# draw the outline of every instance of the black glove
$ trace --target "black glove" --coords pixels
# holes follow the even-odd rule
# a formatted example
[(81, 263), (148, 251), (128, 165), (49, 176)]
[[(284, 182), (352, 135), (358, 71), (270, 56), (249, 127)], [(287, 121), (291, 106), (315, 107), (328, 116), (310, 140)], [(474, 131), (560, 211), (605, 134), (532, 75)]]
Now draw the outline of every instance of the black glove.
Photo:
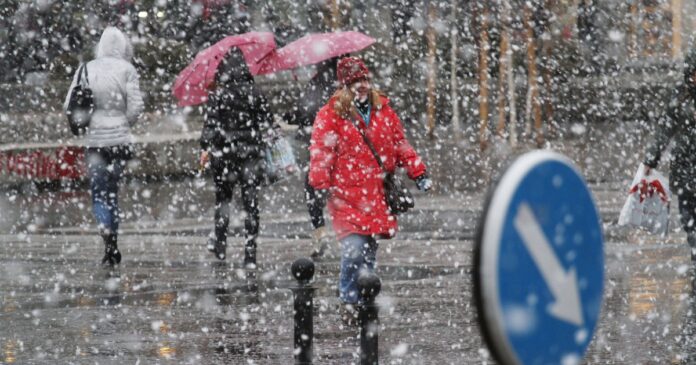
[(296, 122), (295, 117), (293, 112), (286, 112), (282, 115), (282, 119), (287, 123), (293, 125), (291, 124), (296, 124)]
[(321, 202), (324, 202), (328, 196), (329, 192), (328, 189), (320, 189), (314, 191), (315, 197), (315, 198)]
[(431, 189), (433, 184), (432, 180), (429, 177), (427, 173), (425, 173), (416, 178), (416, 183), (419, 190), (423, 191), (427, 191)]

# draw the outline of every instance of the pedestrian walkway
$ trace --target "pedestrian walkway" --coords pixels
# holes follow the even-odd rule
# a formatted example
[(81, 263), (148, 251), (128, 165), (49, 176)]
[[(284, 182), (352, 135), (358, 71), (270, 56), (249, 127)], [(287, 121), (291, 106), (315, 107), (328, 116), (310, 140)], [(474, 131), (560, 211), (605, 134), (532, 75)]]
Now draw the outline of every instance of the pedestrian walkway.
[[(202, 184), (187, 197), (180, 186), (168, 181), (161, 189), (151, 185), (126, 187), (129, 204), (123, 211), (148, 211), (145, 201), (153, 202), (149, 210), (154, 219), (140, 222), (140, 227), (127, 218), (120, 241), (124, 262), (114, 273), (97, 267), (104, 246), (89, 225), (38, 228), (0, 236), (0, 319), (7, 330), (0, 332), (1, 361), (10, 356), (18, 363), (152, 363), (205, 364), (236, 363), (275, 364), (292, 361), (292, 313), (290, 265), (298, 257), (306, 257), (312, 247), (306, 233), (309, 227), (302, 205), (296, 204), (301, 195), (285, 190), (284, 200), (267, 201), (259, 247), (259, 268), (254, 277), (241, 269), (242, 238), (230, 238), (227, 261), (217, 261), (205, 249), (206, 234), (212, 223), (211, 210), (188, 210), (192, 203), (205, 206), (210, 192)], [(380, 363), (477, 364), (491, 362), (479, 333), (471, 297), (473, 237), (485, 192), (456, 195), (428, 195), (416, 193), (417, 209), (400, 218), (403, 226), (396, 239), (380, 241), (377, 274), (382, 277)], [(695, 349), (683, 341), (690, 295), (688, 250), (682, 233), (674, 232), (666, 239), (619, 227), (614, 224), (624, 197), (623, 188), (610, 184), (591, 184), (603, 218), (606, 240), (606, 291), (601, 320), (587, 358), (587, 364), (626, 363), (677, 363)], [(336, 291), (339, 262), (335, 255), (316, 263), (315, 363), (340, 364), (357, 363), (357, 329), (345, 326), (338, 317)], [(74, 207), (87, 197), (72, 195), (66, 200)], [(35, 207), (46, 207), (36, 195)], [(293, 207), (291, 212), (282, 213), (283, 207)], [(196, 183), (180, 181), (183, 187)], [(135, 191), (140, 199), (131, 199)]]

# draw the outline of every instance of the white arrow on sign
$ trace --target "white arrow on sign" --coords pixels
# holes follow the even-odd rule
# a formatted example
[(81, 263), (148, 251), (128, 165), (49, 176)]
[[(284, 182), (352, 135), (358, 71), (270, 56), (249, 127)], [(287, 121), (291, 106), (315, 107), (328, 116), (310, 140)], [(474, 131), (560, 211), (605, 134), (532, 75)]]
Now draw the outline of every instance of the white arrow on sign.
[(571, 267), (567, 273), (558, 259), (535, 217), (528, 203), (521, 203), (514, 220), (514, 225), (540, 271), (546, 283), (550, 289), (556, 301), (550, 306), (549, 310), (552, 315), (559, 319), (579, 326), (583, 326), (583, 317), (578, 288), (575, 268)]

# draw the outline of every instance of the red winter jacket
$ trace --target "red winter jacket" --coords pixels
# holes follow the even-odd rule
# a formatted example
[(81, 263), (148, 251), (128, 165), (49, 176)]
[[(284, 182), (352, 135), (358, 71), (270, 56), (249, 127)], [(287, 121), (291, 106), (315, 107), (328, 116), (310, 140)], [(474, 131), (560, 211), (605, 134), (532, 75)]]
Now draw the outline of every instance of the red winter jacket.
[[(353, 123), (349, 120), (342, 118), (332, 109), (335, 101), (333, 97), (318, 113), (313, 128), (311, 140), (309, 182), (315, 189), (329, 189), (330, 194), (327, 206), (332, 217), (334, 229), (339, 240), (351, 234), (374, 235), (385, 237), (393, 237), (397, 229), (396, 216), (390, 214), (385, 199), (382, 172), (374, 156)], [(381, 109), (372, 109), (369, 127), (359, 118), (360, 127), (367, 130), (367, 135), (382, 159), (387, 170), (393, 171), (398, 167), (405, 168), (410, 178), (415, 179), (426, 172), (426, 167), (405, 137), (401, 122), (394, 111), (388, 104), (388, 98), (381, 97)]]

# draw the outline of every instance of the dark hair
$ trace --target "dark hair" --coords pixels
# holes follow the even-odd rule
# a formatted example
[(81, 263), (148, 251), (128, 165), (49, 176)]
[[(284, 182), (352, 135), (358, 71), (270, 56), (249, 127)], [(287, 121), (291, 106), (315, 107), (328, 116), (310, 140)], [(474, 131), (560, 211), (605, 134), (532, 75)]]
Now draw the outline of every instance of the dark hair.
[(317, 72), (318, 74), (327, 73), (331, 73), (333, 77), (335, 75), (339, 58), (338, 57), (334, 57), (334, 58), (329, 59), (322, 62), (317, 66)]
[(216, 85), (222, 86), (227, 85), (253, 84), (254, 80), (248, 68), (242, 52), (236, 47), (232, 47), (223, 59), (216, 70), (215, 81)]

